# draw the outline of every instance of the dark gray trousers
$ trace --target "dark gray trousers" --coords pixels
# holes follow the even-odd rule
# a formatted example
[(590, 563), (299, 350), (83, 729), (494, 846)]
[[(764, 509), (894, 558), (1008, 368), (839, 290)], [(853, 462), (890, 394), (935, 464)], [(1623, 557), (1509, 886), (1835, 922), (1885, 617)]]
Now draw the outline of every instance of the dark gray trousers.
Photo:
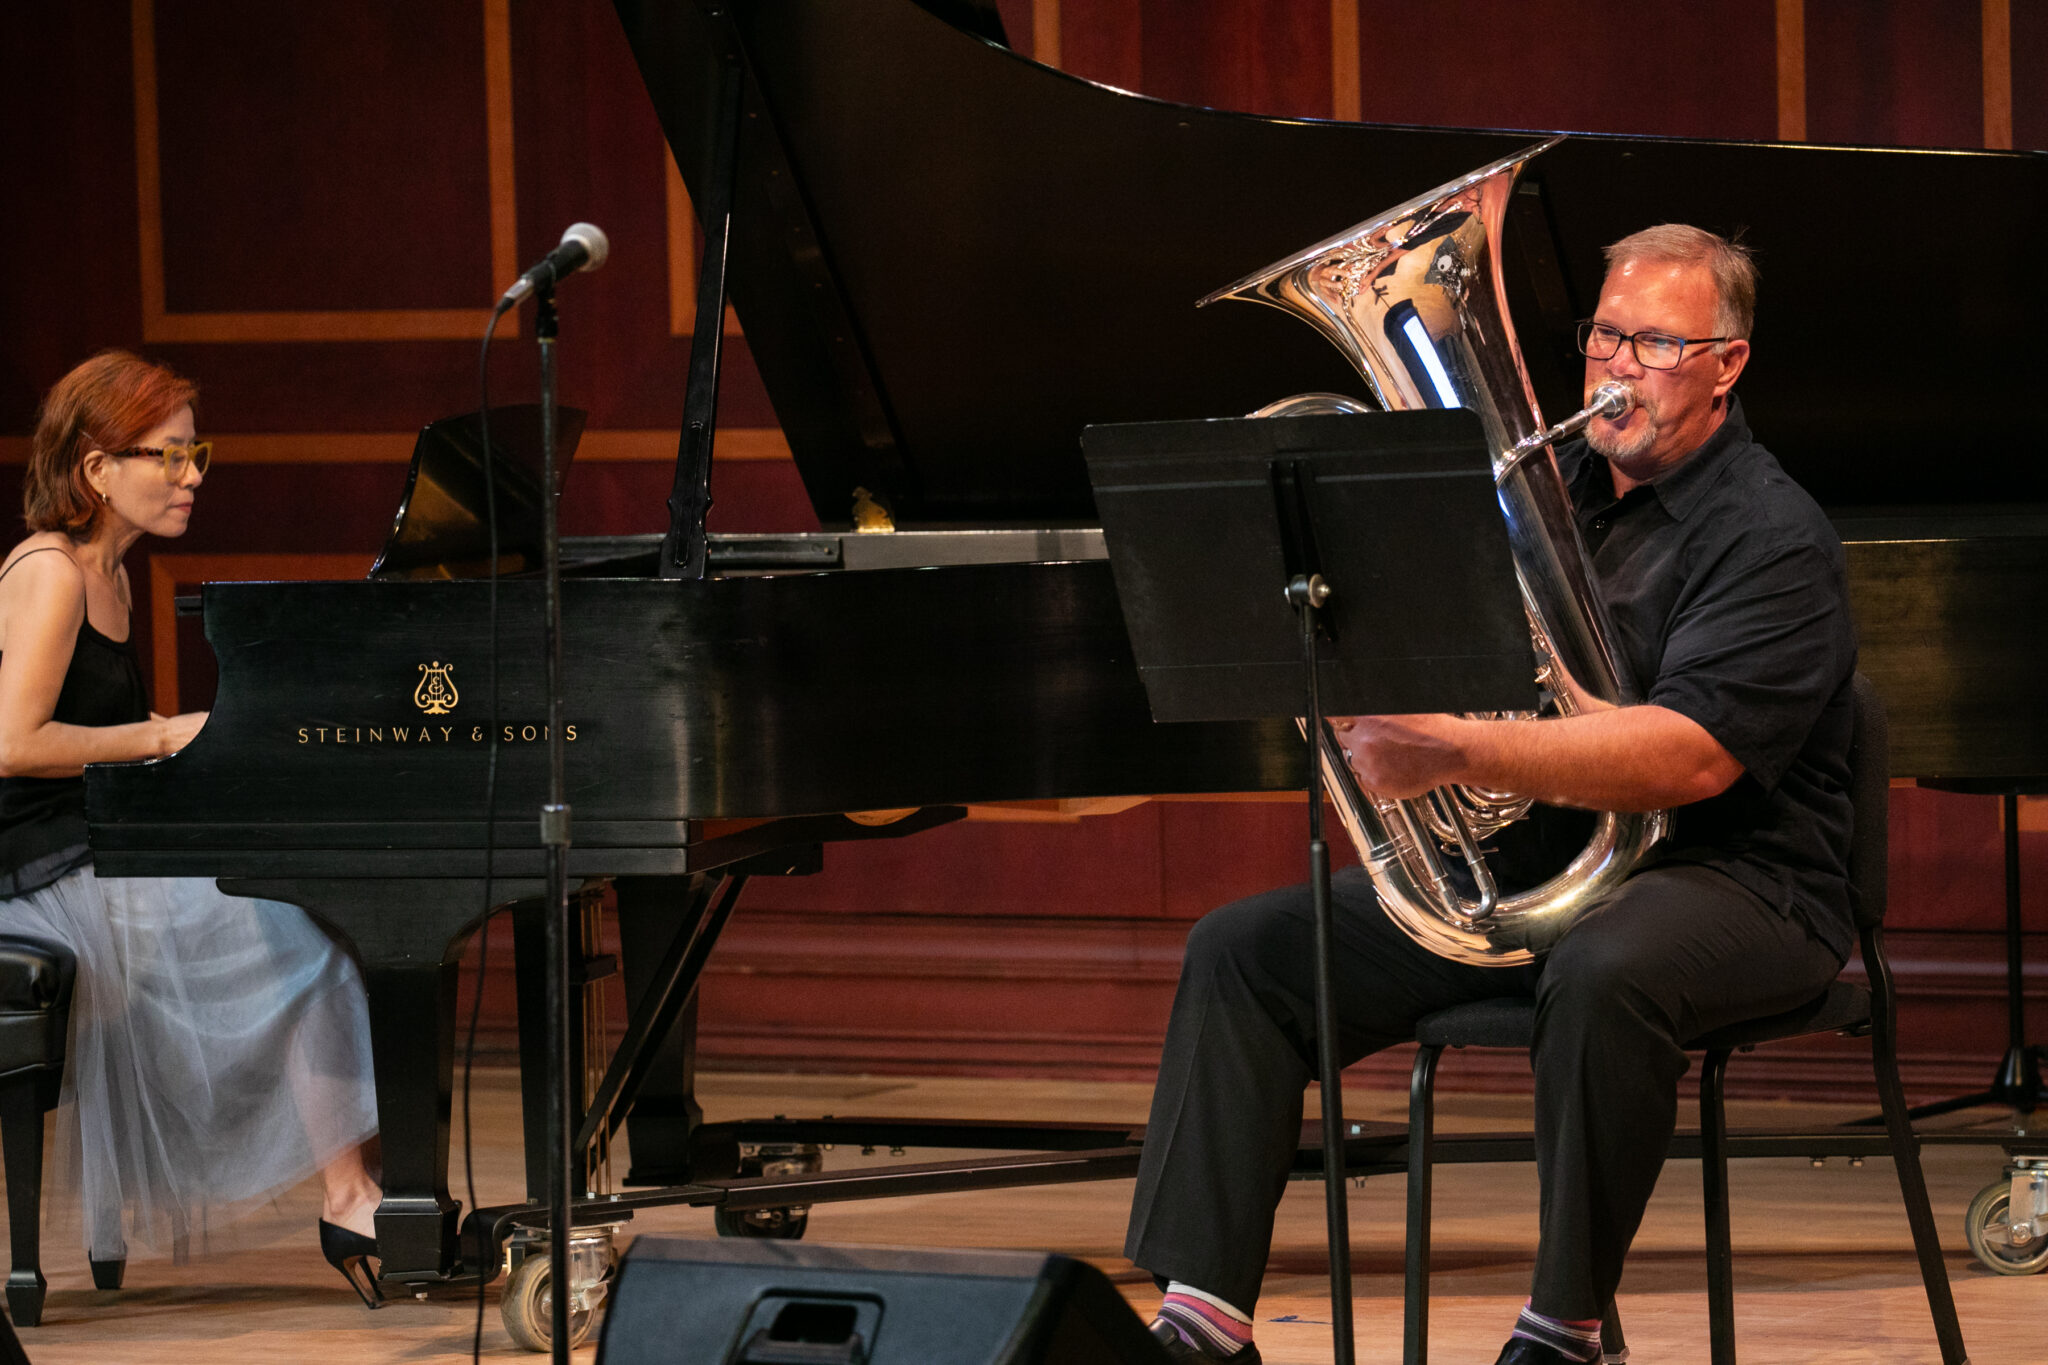
[[(1417, 1019), (1454, 1003), (1533, 992), (1538, 1019), (1532, 1056), (1541, 1225), (1531, 1300), (1538, 1312), (1578, 1321), (1602, 1316), (1658, 1176), (1675, 1126), (1677, 1083), (1689, 1065), (1680, 1043), (1710, 1029), (1792, 1008), (1820, 992), (1841, 967), (1835, 956), (1804, 929), (1724, 876), (1701, 866), (1673, 865), (1648, 869), (1579, 920), (1535, 966), (1477, 968), (1438, 957), (1417, 945), (1382, 913), (1368, 879), (1355, 867), (1333, 877), (1339, 1053), (1346, 1063), (1413, 1037)], [(1155, 1275), (1188, 1283), (1251, 1311), (1270, 1250), (1275, 1210), (1300, 1136), (1305, 1086), (1314, 1076), (1313, 928), (1309, 890), (1305, 885), (1255, 896), (1210, 912), (1190, 932), (1145, 1140), (1124, 1254)]]

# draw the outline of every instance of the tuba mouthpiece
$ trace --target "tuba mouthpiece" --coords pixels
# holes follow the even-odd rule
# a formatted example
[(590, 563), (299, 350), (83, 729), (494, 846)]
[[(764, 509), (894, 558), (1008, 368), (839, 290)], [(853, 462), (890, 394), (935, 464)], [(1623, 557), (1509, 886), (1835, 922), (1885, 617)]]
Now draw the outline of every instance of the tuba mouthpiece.
[(1623, 381), (1609, 380), (1596, 388), (1587, 409), (1588, 414), (1607, 417), (1611, 420), (1618, 420), (1625, 416), (1637, 406), (1637, 397), (1632, 387)]
[(1496, 481), (1504, 480), (1527, 458), (1547, 448), (1549, 443), (1579, 433), (1597, 416), (1619, 421), (1639, 404), (1633, 385), (1621, 380), (1609, 380), (1596, 387), (1586, 407), (1558, 424), (1524, 438), (1496, 462)]

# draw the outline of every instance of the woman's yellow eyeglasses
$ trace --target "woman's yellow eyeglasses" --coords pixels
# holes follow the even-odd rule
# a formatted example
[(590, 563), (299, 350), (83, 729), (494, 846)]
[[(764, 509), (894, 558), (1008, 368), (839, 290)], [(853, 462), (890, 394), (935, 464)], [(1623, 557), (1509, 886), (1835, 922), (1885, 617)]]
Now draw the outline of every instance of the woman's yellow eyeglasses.
[(112, 453), (113, 458), (145, 457), (157, 460), (161, 463), (166, 481), (175, 484), (182, 479), (188, 466), (204, 475), (210, 460), (210, 441), (192, 443), (171, 443), (161, 447), (133, 447)]

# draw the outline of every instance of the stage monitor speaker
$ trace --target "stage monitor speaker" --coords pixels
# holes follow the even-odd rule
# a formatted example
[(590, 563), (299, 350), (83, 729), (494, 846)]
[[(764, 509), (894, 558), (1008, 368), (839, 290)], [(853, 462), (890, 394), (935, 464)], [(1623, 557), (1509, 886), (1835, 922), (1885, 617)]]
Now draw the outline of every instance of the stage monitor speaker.
[(1094, 1365), (1167, 1365), (1167, 1355), (1103, 1273), (1083, 1261), (1045, 1253), (930, 1251), (739, 1239), (710, 1241), (641, 1237), (632, 1246), (612, 1292), (598, 1351), (600, 1365)]

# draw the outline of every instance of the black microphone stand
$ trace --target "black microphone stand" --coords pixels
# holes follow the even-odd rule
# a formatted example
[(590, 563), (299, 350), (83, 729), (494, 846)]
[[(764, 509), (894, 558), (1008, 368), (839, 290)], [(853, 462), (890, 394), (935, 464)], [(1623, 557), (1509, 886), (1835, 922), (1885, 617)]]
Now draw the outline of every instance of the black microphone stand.
[(548, 793), (540, 812), (540, 836), (546, 853), (545, 966), (551, 1315), (550, 1320), (551, 1359), (558, 1365), (569, 1365), (572, 1288), (570, 1281), (573, 1104), (565, 1059), (570, 1027), (569, 921), (567, 870), (571, 813), (565, 798), (565, 739), (563, 721), (559, 529), (557, 521), (555, 346), (559, 327), (551, 283), (536, 286), (536, 330), (540, 359), (540, 411), (545, 597), (544, 646), (546, 662)]

